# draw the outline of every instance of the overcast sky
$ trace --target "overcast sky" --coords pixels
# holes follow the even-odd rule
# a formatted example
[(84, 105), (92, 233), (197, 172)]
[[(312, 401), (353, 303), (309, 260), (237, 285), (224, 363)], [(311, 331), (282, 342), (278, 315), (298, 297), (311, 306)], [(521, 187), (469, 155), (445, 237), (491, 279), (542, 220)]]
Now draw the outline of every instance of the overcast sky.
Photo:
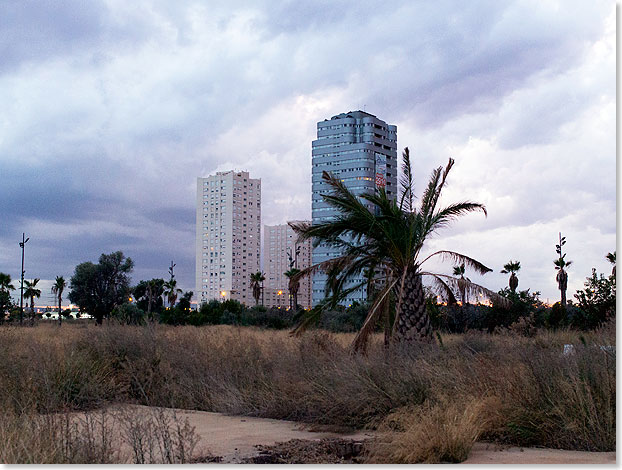
[[(508, 260), (521, 260), (520, 289), (541, 290), (543, 300), (559, 298), (553, 263), (559, 230), (567, 237), (567, 259), (575, 261), (569, 270), (569, 299), (592, 271), (611, 272), (603, 256), (616, 248), (616, 135), (615, 4), (610, 1), (356, 1), (211, 2), (203, 1), (51, 1), (3, 0), (0, 4), (0, 271), (19, 279), (21, 234), (26, 231), (26, 278), (71, 277), (76, 264), (119, 249), (136, 261), (133, 281), (164, 276), (172, 259), (182, 288), (194, 290), (195, 178), (228, 169), (247, 170), (262, 181), (263, 223), (272, 224), (311, 217), (311, 145), (318, 121), (349, 110), (363, 109), (398, 127), (398, 149), (411, 148), (419, 195), (432, 169), (456, 158), (443, 202), (469, 199), (486, 204), (489, 215), (470, 214), (436, 235), (428, 249), (455, 249), (479, 259), (496, 272), (469, 278), (497, 290), (507, 285), (507, 276), (498, 272)], [(44, 283), (43, 303), (52, 302), (48, 283)]]

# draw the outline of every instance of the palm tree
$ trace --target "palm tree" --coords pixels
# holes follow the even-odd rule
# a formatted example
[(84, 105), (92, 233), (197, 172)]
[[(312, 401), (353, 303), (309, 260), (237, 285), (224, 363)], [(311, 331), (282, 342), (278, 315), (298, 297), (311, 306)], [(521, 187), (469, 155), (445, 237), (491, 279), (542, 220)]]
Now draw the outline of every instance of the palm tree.
[(15, 290), (15, 287), (10, 283), (12, 282), (10, 274), (7, 274), (0, 272), (0, 291), (7, 292), (11, 290)]
[[(321, 270), (327, 274), (327, 297), (307, 314), (294, 332), (299, 332), (319, 317), (324, 309), (334, 307), (350, 293), (360, 288), (362, 284), (346, 288), (346, 281), (367, 269), (384, 277), (382, 286), (371, 305), (368, 315), (354, 342), (354, 349), (364, 349), (368, 338), (381, 316), (391, 314), (389, 306), (391, 292), (395, 295), (395, 313), (389, 341), (433, 341), (429, 317), (427, 313), (422, 278), (426, 276), (432, 279), (434, 288), (450, 302), (456, 302), (451, 288), (457, 288), (459, 280), (452, 276), (428, 272), (423, 266), (425, 262), (435, 257), (461, 263), (481, 274), (493, 271), (473, 258), (448, 250), (436, 251), (423, 258), (422, 250), (428, 237), (460, 216), (476, 211), (487, 212), (483, 204), (467, 201), (455, 203), (442, 208), (436, 206), (454, 161), (451, 157), (444, 171), (441, 166), (435, 169), (417, 207), (413, 203), (414, 197), (412, 171), (407, 147), (403, 153), (403, 176), (400, 182), (399, 202), (387, 196), (385, 188), (358, 196), (349, 191), (341, 181), (327, 172), (323, 172), (323, 179), (333, 191), (324, 196), (325, 201), (341, 212), (333, 221), (313, 225), (299, 222), (290, 224), (299, 235), (299, 240), (313, 238), (315, 247), (321, 243), (340, 249), (342, 255), (302, 270), (299, 277)], [(465, 279), (468, 291), (484, 294), (503, 305), (508, 305), (507, 300), (485, 288)]]
[(62, 296), (63, 292), (67, 285), (67, 284), (63, 276), (57, 276), (55, 282), (51, 288), (51, 292), (57, 297), (58, 305), (59, 326), (62, 326)]
[[(259, 271), (250, 275), (251, 284), (250, 285), (252, 290), (252, 294), (254, 298), (257, 306), (261, 297), (262, 289), (262, 284), (265, 279), (265, 275)], [(263, 306), (263, 301), (262, 304)]]
[(31, 325), (34, 324), (35, 313), (34, 308), (34, 298), (40, 298), (41, 294), (41, 290), (36, 288), (36, 286), (41, 279), (36, 278), (31, 281), (25, 280), (25, 284), (26, 288), (23, 295), (27, 298), (30, 298), (31, 304)]
[(606, 255), (606, 259), (613, 265), (612, 272), (612, 276), (616, 277), (616, 251), (612, 252), (614, 253), (609, 253)]
[(455, 266), (453, 269), (453, 276), (460, 276), (457, 283), (460, 294), (462, 305), (466, 305), (468, 302), (467, 291), (466, 293), (467, 284), (470, 280), (464, 277), (465, 271), (465, 263), (463, 263), (459, 266)]
[(291, 301), (290, 305), (293, 311), (297, 311), (298, 304), (297, 300), (297, 296), (300, 284), (300, 278), (296, 276), (301, 270), (296, 268), (292, 268), (283, 274), (289, 279), (288, 284), (288, 289), (291, 296)]
[(563, 238), (560, 231), (559, 236), (559, 243), (556, 247), (556, 251), (559, 256), (558, 259), (554, 260), (555, 269), (558, 271), (556, 277), (558, 283), (558, 287), (561, 292), (561, 304), (564, 308), (566, 304), (566, 293), (567, 287), (568, 277), (567, 273), (565, 269), (572, 264), (572, 261), (567, 261), (563, 258), (565, 258), (566, 254), (562, 252), (562, 248), (566, 241), (564, 236)]
[(181, 289), (177, 288), (177, 281), (172, 277), (170, 280), (164, 283), (164, 294), (168, 300), (170, 309), (174, 306), (178, 296), (178, 294), (182, 293)]
[(147, 282), (146, 289), (146, 293), (148, 305), (147, 310), (147, 318), (151, 321), (153, 318), (151, 313), (152, 309), (152, 305), (155, 299), (163, 294), (163, 287), (162, 280), (152, 279)]
[(518, 285), (518, 278), (516, 274), (521, 268), (520, 261), (514, 261), (510, 260), (509, 263), (505, 264), (504, 269), (500, 272), (506, 274), (511, 273), (509, 280), (509, 286), (512, 292), (515, 292)]

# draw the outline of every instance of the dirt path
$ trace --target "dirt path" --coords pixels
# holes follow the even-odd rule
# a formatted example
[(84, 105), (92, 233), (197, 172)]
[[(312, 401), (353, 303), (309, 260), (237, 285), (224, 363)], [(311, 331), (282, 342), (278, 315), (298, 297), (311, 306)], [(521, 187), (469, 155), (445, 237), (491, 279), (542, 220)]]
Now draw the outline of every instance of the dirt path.
[(327, 438), (335, 438), (361, 440), (372, 438), (372, 434), (363, 432), (344, 434), (329, 432), (312, 432), (304, 429), (300, 423), (290, 421), (248, 417), (232, 416), (215, 413), (198, 411), (176, 410), (177, 416), (183, 419), (187, 418), (191, 426), (195, 426), (195, 431), (201, 438), (199, 447), (203, 446), (208, 449), (213, 455), (222, 457), (222, 463), (239, 463), (260, 453), (256, 446), (271, 446), (279, 442), (294, 440), (312, 440), (317, 441)]
[[(227, 415), (218, 413), (177, 409), (174, 413), (180, 422), (187, 420), (200, 440), (193, 453), (196, 462), (207, 462), (209, 457), (218, 457), (218, 462), (226, 463), (350, 463), (359, 461), (357, 457), (363, 441), (373, 438), (373, 432), (338, 433), (334, 432), (313, 432), (300, 423), (290, 421)], [(616, 464), (616, 452), (605, 452), (601, 453), (557, 450), (552, 449), (504, 447), (493, 444), (476, 443), (465, 464)], [(148, 407), (131, 405), (123, 405), (115, 408), (121, 409), (133, 416), (132, 421), (140, 415), (152, 413), (154, 409)], [(123, 449), (125, 455), (130, 449), (125, 443)]]
[(492, 444), (480, 443), (476, 443), (473, 448), (469, 457), (463, 464), (616, 464), (616, 458), (615, 452), (589, 452), (573, 451), (539, 448), (532, 448), (502, 447)]

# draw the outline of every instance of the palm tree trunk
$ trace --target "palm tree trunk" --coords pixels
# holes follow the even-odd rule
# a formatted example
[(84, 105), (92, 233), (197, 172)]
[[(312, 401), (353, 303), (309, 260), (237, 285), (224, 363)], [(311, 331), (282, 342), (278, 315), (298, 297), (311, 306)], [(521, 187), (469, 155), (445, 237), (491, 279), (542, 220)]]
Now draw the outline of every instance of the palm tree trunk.
[(414, 271), (409, 269), (405, 278), (401, 301), (398, 308), (396, 320), (394, 340), (398, 342), (404, 341), (409, 342), (414, 341), (433, 342), (431, 323), (426, 308), (425, 298), (421, 276)]
[(62, 316), (61, 311), (62, 313), (61, 304), (61, 298), (59, 295), (58, 302), (58, 306), (59, 324), (59, 328), (62, 324)]

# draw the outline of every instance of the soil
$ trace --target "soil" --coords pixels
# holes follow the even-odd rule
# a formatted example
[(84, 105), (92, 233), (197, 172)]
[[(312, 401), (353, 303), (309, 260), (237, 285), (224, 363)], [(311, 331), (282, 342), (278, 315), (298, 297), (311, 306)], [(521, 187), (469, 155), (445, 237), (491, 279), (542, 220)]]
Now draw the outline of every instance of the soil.
[[(364, 463), (365, 443), (374, 437), (373, 432), (337, 432), (333, 429), (313, 427), (290, 421), (238, 416), (230, 416), (218, 413), (184, 410), (175, 410), (178, 418), (188, 419), (189, 424), (195, 428), (195, 433), (201, 438), (196, 449), (192, 462), (197, 463), (308, 463), (315, 464)], [(468, 459), (462, 463), (471, 464), (616, 464), (616, 452), (588, 452), (535, 448), (518, 448), (486, 443), (476, 443)], [(150, 409), (146, 407), (123, 405), (135, 412), (139, 412)]]

